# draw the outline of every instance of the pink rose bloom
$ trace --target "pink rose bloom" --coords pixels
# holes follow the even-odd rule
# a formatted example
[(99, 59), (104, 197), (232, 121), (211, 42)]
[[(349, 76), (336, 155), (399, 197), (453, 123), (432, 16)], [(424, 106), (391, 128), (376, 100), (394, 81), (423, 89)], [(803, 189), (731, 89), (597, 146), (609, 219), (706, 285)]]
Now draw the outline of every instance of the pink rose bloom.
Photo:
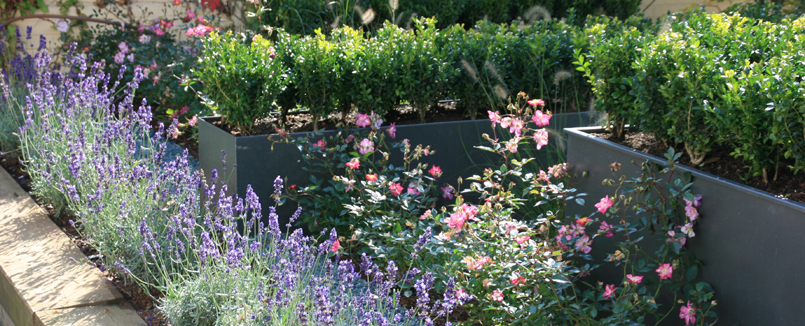
[(669, 239), (666, 239), (667, 242), (679, 242), (683, 247), (686, 243), (686, 237), (682, 237), (676, 238), (676, 234), (673, 230), (669, 230), (667, 234), (669, 235)]
[(541, 99), (534, 99), (526, 102), (533, 107), (535, 107), (539, 106), (543, 107), (545, 106), (545, 102)]
[(353, 134), (350, 134), (345, 140), (346, 143), (348, 143), (355, 139), (357, 137)]
[(197, 116), (194, 115), (188, 122), (189, 125), (192, 126), (196, 126), (196, 125), (198, 121), (198, 120)]
[(372, 141), (366, 138), (359, 143), (358, 148), (360, 154), (363, 155), (374, 151), (374, 145)]
[(317, 142), (313, 144), (313, 147), (322, 147), (322, 148), (326, 146), (326, 142), (322, 139)]
[(491, 120), (493, 128), (496, 127), (497, 123), (501, 123), (501, 118), (497, 112), (489, 111), (488, 110), (489, 119)]
[(174, 128), (171, 133), (171, 138), (173, 139), (177, 139), (180, 133), (179, 132), (178, 128)]
[(659, 275), (661, 280), (668, 279), (672, 277), (673, 270), (672, 266), (668, 263), (667, 263), (660, 265), (656, 270), (656, 271)]
[(371, 123), (369, 116), (370, 115), (364, 114), (357, 114), (356, 125), (360, 127), (364, 128), (370, 125)]
[(577, 249), (587, 254), (591, 251), (591, 246), (592, 242), (589, 237), (589, 236), (585, 235), (580, 238), (580, 239), (576, 241), (575, 246)]
[(120, 50), (120, 52), (124, 54), (128, 53), (130, 49), (129, 48), (125, 42), (120, 42), (118, 46)]
[(526, 281), (525, 277), (518, 275), (513, 275), (509, 277), (512, 285), (523, 285), (527, 282)]
[(513, 153), (516, 153), (518, 149), (518, 143), (520, 139), (519, 137), (515, 137), (506, 142), (506, 144), (505, 146), (507, 150)]
[(609, 299), (615, 294), (616, 290), (615, 286), (611, 284), (605, 286), (605, 291), (603, 295), (604, 298)]
[(642, 282), (643, 276), (634, 276), (631, 274), (626, 274), (628, 282), (635, 284), (638, 284)]
[(114, 57), (114, 61), (118, 64), (123, 64), (125, 59), (125, 53), (121, 52), (118, 52)]
[(439, 177), (442, 175), (442, 171), (439, 166), (435, 166), (435, 164), (428, 172), (434, 177), (438, 178)]
[(459, 229), (461, 229), (465, 223), (465, 222), (467, 218), (466, 216), (463, 212), (459, 211), (452, 214), (451, 215), (449, 219), (448, 224), (450, 228)]
[(396, 138), (396, 128), (395, 124), (397, 123), (391, 123), (388, 129), (387, 130), (388, 133), (393, 139)]
[(360, 167), (360, 163), (358, 159), (357, 158), (353, 158), (351, 161), (346, 163), (346, 166), (354, 170)]
[(403, 187), (398, 183), (392, 183), (389, 187), (390, 190), (392, 195), (397, 196), (398, 196), (402, 193), (403, 189)]
[(696, 321), (696, 308), (692, 306), (690, 301), (688, 301), (686, 306), (681, 306), (680, 311), (679, 317), (684, 320), (686, 325), (694, 324)]
[(407, 193), (414, 196), (419, 195), (422, 193), (417, 190), (418, 185), (415, 183), (410, 183), (407, 189)]
[(158, 36), (163, 36), (165, 34), (163, 30), (161, 28), (157, 27), (154, 29), (154, 33)]
[(697, 209), (692, 204), (685, 207), (686, 215), (691, 221), (695, 221), (698, 217), (699, 215)]
[(181, 0), (174, 0), (173, 3), (175, 5), (181, 5)]
[(613, 201), (611, 201), (607, 195), (606, 197), (601, 199), (599, 203), (594, 205), (598, 210), (601, 214), (605, 214), (608, 209), (613, 205)]
[(205, 20), (202, 16), (198, 16), (197, 18), (198, 22), (203, 24), (204, 22), (205, 24)]
[(450, 200), (454, 199), (454, 197), (452, 193), (453, 191), (452, 186), (451, 188), (448, 184), (447, 186), (440, 188), (443, 194), (442, 195), (443, 198), (446, 199), (450, 199)]
[(509, 117), (506, 117), (501, 120), (500, 124), (502, 128), (509, 128), (510, 124), (511, 126), (511, 120), (513, 120)]
[(610, 225), (606, 222), (604, 221), (599, 228), (600, 231), (604, 232), (606, 237), (610, 237), (610, 238), (614, 236), (614, 233), (612, 229), (612, 225)]
[(532, 120), (537, 126), (542, 127), (548, 125), (552, 116), (553, 115), (547, 114), (543, 114), (542, 110), (537, 110), (532, 118)]
[(377, 174), (368, 174), (365, 176), (367, 181), (377, 181), (378, 179)]
[(337, 238), (333, 243), (332, 247), (331, 248), (331, 252), (335, 253), (336, 252), (339, 250), (340, 246), (340, 242)]
[(195, 29), (193, 28), (189, 28), (186, 32), (186, 36), (189, 37), (191, 37), (195, 35)]
[(519, 244), (521, 245), (529, 240), (530, 240), (530, 236), (522, 236), (515, 238), (515, 241)]
[(524, 122), (518, 118), (514, 118), (516, 119), (513, 119), (509, 128), (509, 133), (514, 133), (517, 137), (521, 136), (522, 130), (524, 126)]
[(691, 223), (686, 223), (685, 225), (681, 227), (681, 232), (691, 238), (696, 236), (695, 235), (695, 234), (693, 230), (692, 231), (693, 224)]
[(549, 135), (546, 129), (541, 129), (536, 131), (533, 135), (533, 139), (537, 144), (535, 149), (540, 150), (544, 145), (545, 147), (548, 143), (548, 139)]
[(189, 9), (188, 9), (186, 13), (186, 20), (191, 20), (196, 17), (194, 12)]
[(490, 296), (490, 297), (493, 301), (502, 302), (504, 299), (503, 295), (501, 291), (496, 289), (493, 292)]

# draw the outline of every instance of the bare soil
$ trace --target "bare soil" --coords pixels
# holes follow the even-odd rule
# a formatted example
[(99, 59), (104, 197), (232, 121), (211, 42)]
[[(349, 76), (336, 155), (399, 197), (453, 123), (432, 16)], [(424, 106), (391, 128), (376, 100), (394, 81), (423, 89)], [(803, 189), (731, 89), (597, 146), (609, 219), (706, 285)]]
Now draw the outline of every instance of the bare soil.
[[(281, 127), (287, 132), (309, 132), (315, 130), (313, 116), (305, 111), (289, 112), (285, 121), (281, 121), (280, 113), (272, 113), (267, 117), (256, 121), (250, 130), (246, 131), (220, 121), (213, 123), (218, 127), (228, 131), (235, 136), (274, 134)], [(434, 108), (429, 108), (425, 117), (426, 122), (439, 122), (469, 120), (462, 110), (457, 109), (456, 102), (442, 102)], [(419, 113), (409, 105), (402, 105), (387, 112), (383, 117), (385, 126), (393, 123), (400, 125), (416, 124), (420, 123)], [(317, 121), (318, 130), (332, 130), (342, 127), (355, 126), (357, 114), (353, 112), (344, 119), (341, 113), (334, 113)]]
[[(754, 176), (750, 174), (750, 168), (749, 164), (730, 155), (731, 149), (727, 146), (714, 146), (707, 156), (704, 163), (698, 166), (692, 166), (688, 154), (683, 154), (680, 158), (680, 164), (712, 174), (719, 177), (733, 181), (768, 192), (779, 197), (805, 203), (805, 174), (796, 174), (787, 167), (793, 165), (793, 160), (783, 160), (780, 165), (776, 180), (774, 180), (774, 171), (769, 171), (769, 184), (764, 184), (762, 176)], [(645, 153), (661, 157), (671, 147), (656, 139), (653, 135), (642, 132), (630, 132), (625, 135), (625, 139), (619, 143)], [(607, 133), (593, 133), (594, 136), (609, 140), (611, 135)], [(675, 146), (676, 151), (681, 151), (682, 146)]]

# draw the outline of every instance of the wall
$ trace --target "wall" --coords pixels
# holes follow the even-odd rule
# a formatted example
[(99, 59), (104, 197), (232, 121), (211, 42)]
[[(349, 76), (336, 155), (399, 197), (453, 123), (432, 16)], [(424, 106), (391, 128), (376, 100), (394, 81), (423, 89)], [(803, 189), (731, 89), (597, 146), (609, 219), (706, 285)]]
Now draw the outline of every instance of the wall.
[(640, 7), (642, 12), (649, 18), (657, 18), (662, 16), (669, 12), (678, 12), (695, 5), (704, 5), (709, 12), (718, 12), (725, 9), (734, 3), (751, 2), (755, 1), (726, 0), (719, 2), (711, 0), (643, 0)]

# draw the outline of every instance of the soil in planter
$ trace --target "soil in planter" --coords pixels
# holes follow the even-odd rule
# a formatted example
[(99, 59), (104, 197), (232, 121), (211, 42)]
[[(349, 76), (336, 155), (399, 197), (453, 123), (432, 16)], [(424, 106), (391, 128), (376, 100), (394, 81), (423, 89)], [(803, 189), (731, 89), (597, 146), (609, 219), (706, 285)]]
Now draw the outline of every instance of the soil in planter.
[[(435, 108), (430, 108), (426, 114), (425, 120), (429, 122), (440, 122), (468, 120), (463, 111), (456, 108), (456, 102), (442, 102)], [(416, 124), (420, 123), (419, 114), (411, 105), (402, 105), (386, 113), (383, 118), (385, 126), (393, 122), (399, 125)], [(284, 124), (286, 132), (306, 132), (313, 131), (314, 127), (311, 114), (290, 112)], [(280, 125), (280, 114), (275, 112), (266, 118), (258, 120), (247, 135), (277, 134), (277, 129)], [(343, 125), (342, 113), (334, 113), (318, 121), (319, 130), (334, 130)], [(246, 135), (242, 130), (220, 121), (212, 123), (236, 136)], [(347, 117), (346, 121), (349, 126), (354, 126), (357, 116), (356, 112), (352, 112)], [(479, 112), (478, 118), (485, 118)]]
[[(776, 181), (772, 180), (774, 172), (769, 170), (769, 184), (764, 184), (761, 176), (752, 176), (749, 172), (749, 165), (743, 161), (730, 155), (732, 151), (728, 146), (714, 146), (708, 154), (704, 164), (697, 166), (692, 166), (689, 157), (684, 153), (680, 158), (679, 163), (717, 176), (768, 192), (779, 197), (805, 203), (805, 174), (795, 174), (787, 167), (795, 163), (790, 160), (782, 160)], [(666, 153), (669, 147), (662, 142), (656, 139), (653, 135), (642, 132), (631, 132), (626, 134), (625, 139), (619, 143), (645, 153), (661, 157)], [(594, 136), (609, 140), (611, 134), (605, 133), (593, 133)], [(679, 145), (674, 149), (681, 150)]]
[[(100, 269), (110, 282), (114, 284), (123, 295), (125, 301), (120, 304), (131, 306), (142, 319), (150, 326), (163, 326), (171, 324), (159, 313), (156, 307), (156, 298), (161, 296), (156, 290), (152, 290), (153, 297), (145, 293), (143, 288), (130, 282), (126, 283), (121, 276), (103, 269), (103, 263), (97, 251), (81, 237), (77, 231), (69, 222), (79, 220), (74, 216), (63, 213), (59, 214), (48, 204), (44, 204), (40, 198), (34, 197), (35, 201), (45, 210), (53, 221), (89, 259), (94, 265)], [(0, 163), (25, 191), (30, 193), (31, 189), (30, 177), (25, 171), (22, 163), (15, 157), (0, 155)]]

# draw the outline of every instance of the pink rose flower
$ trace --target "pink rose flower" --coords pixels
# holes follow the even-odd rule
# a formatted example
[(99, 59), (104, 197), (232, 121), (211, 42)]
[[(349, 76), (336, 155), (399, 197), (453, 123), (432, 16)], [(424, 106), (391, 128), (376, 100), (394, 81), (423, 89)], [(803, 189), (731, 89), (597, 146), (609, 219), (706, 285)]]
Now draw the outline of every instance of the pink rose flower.
[(439, 177), (442, 175), (442, 171), (439, 166), (435, 166), (435, 164), (428, 172), (434, 177), (438, 178)]
[(497, 112), (489, 111), (488, 110), (489, 119), (491, 120), (493, 128), (499, 123), (501, 123), (501, 118)]
[(360, 127), (364, 128), (370, 125), (371, 123), (369, 116), (370, 115), (364, 114), (357, 114), (356, 125)]
[(686, 325), (695, 324), (696, 320), (696, 308), (692, 306), (690, 301), (688, 301), (686, 306), (681, 306), (680, 311), (679, 317), (684, 320)]
[(346, 166), (354, 170), (360, 167), (360, 163), (358, 159), (357, 158), (353, 158), (351, 161), (346, 163)]
[(331, 252), (335, 253), (336, 252), (339, 250), (340, 246), (340, 242), (337, 238), (333, 243), (332, 247), (331, 248)]
[(605, 286), (605, 291), (603, 295), (604, 298), (609, 299), (615, 294), (616, 290), (615, 286), (611, 284), (609, 284)]
[(594, 205), (598, 210), (601, 214), (605, 214), (609, 208), (613, 205), (613, 201), (610, 200), (608, 194), (606, 197), (601, 199), (600, 202)]
[(452, 195), (453, 190), (451, 186), (447, 185), (448, 186), (442, 187), (440, 188), (442, 192), (442, 197), (445, 199), (450, 199), (450, 200), (454, 199), (453, 193)]
[(660, 265), (656, 270), (656, 271), (659, 275), (661, 280), (668, 279), (672, 277), (673, 270), (672, 266), (668, 263), (667, 263)]
[(515, 237), (515, 241), (520, 245), (521, 245), (529, 240), (530, 240), (530, 236), (520, 236), (516, 238)]
[(634, 276), (631, 274), (626, 274), (628, 282), (635, 284), (638, 284), (642, 282), (643, 276)]
[(490, 296), (493, 301), (502, 302), (504, 299), (502, 292), (499, 290), (497, 289), (493, 291), (493, 292)]
[(392, 195), (394, 196), (398, 196), (402, 193), (403, 189), (403, 187), (398, 183), (392, 183), (389, 187), (390, 190)]
[(533, 107), (535, 107), (539, 106), (543, 107), (545, 106), (545, 102), (541, 99), (534, 99), (526, 102)]
[(392, 137), (392, 139), (396, 138), (396, 123), (391, 123), (388, 129), (387, 130), (388, 134)]
[(378, 179), (378, 178), (377, 174), (368, 174), (365, 176), (367, 181), (377, 181)]
[(536, 131), (533, 135), (533, 139), (537, 144), (535, 149), (540, 150), (544, 145), (545, 147), (548, 143), (548, 139), (549, 135), (546, 129), (541, 129)]
[(372, 141), (366, 138), (359, 143), (358, 148), (360, 154), (363, 155), (374, 151), (374, 145)]
[(584, 235), (580, 238), (580, 239), (576, 241), (575, 246), (578, 250), (583, 252), (587, 255), (591, 250), (591, 246), (592, 242), (589, 237), (590, 236)]
[(542, 127), (548, 125), (552, 116), (553, 115), (547, 114), (543, 114), (542, 110), (537, 110), (532, 118), (532, 120), (537, 126)]

